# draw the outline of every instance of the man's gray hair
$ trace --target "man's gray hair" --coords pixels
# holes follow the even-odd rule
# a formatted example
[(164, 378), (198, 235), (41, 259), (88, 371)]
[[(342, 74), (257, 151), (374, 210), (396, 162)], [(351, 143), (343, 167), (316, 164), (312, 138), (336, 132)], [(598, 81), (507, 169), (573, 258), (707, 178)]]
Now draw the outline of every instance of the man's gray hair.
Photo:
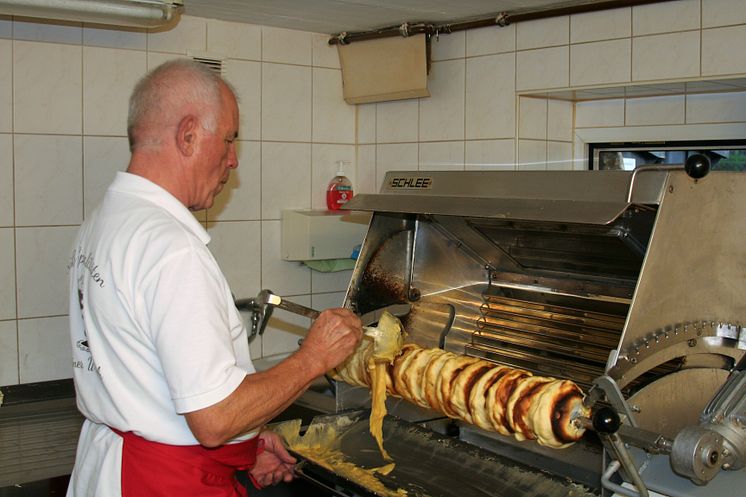
[(180, 113), (193, 111), (198, 108), (202, 127), (211, 131), (215, 131), (217, 124), (217, 116), (220, 111), (221, 103), (220, 84), (227, 84), (219, 75), (203, 65), (190, 59), (176, 59), (162, 64), (149, 72), (137, 83), (130, 98), (127, 128), (130, 150), (145, 144), (158, 145), (158, 139), (149, 128), (161, 129), (178, 121), (183, 117)]

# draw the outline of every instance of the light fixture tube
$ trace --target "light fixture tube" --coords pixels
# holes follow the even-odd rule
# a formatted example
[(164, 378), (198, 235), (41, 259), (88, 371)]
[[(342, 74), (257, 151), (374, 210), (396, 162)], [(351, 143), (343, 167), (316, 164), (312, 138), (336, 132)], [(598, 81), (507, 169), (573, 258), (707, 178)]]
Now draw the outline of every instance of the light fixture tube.
[(174, 22), (178, 19), (182, 5), (182, 1), (131, 0), (0, 0), (0, 14), (16, 16), (84, 22), (122, 26), (143, 27), (156, 27)]

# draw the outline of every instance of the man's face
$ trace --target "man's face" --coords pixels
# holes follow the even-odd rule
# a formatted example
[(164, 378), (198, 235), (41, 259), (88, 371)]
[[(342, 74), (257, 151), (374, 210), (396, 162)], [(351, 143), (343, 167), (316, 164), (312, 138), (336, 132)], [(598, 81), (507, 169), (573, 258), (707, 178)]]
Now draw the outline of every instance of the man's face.
[(231, 91), (225, 85), (221, 85), (222, 106), (217, 116), (217, 125), (214, 133), (207, 130), (203, 130), (198, 161), (196, 165), (195, 192), (193, 203), (190, 207), (193, 211), (209, 208), (213, 205), (215, 196), (222, 190), (230, 175), (230, 170), (238, 167), (238, 161), (236, 151), (236, 141), (238, 133), (239, 115), (237, 103)]

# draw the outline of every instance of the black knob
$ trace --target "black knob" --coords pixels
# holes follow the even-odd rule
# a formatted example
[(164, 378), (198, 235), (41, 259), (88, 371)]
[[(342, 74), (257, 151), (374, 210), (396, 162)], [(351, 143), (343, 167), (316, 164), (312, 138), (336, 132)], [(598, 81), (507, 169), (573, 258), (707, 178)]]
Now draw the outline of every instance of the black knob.
[(698, 179), (704, 177), (709, 173), (711, 165), (709, 158), (702, 154), (694, 154), (685, 159), (684, 168), (687, 174), (694, 179)]
[(593, 411), (592, 419), (592, 423), (595, 431), (600, 433), (609, 434), (614, 433), (619, 429), (621, 422), (618, 413), (609, 407), (602, 407)]

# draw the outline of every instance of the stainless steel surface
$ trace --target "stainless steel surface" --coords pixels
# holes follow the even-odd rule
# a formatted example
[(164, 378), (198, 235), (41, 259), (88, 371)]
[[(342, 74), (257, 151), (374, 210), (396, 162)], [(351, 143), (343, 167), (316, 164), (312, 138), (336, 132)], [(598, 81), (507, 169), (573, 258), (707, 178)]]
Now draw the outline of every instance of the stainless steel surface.
[[(386, 488), (393, 490), (404, 489), (411, 497), (451, 497), (456, 495), (466, 497), (523, 497), (529, 495), (548, 497), (590, 497), (594, 494), (589, 489), (561, 478), (555, 477), (453, 438), (388, 415), (383, 422), (383, 434), (385, 447), (396, 463), (393, 472), (386, 476), (376, 475)], [(362, 468), (374, 468), (382, 465), (383, 461), (375, 442), (368, 432), (368, 410), (314, 418), (309, 431), (332, 429), (339, 434), (334, 444), (348, 461)], [(348, 487), (367, 495), (381, 495), (363, 481), (343, 481)], [(311, 468), (327, 477), (332, 474), (311, 459), (307, 459), (304, 472)]]
[(739, 348), (738, 340), (718, 337), (718, 323), (746, 323), (746, 284), (743, 261), (744, 247), (741, 233), (746, 205), (746, 198), (742, 193), (746, 187), (746, 175), (715, 172), (695, 182), (682, 173), (672, 173), (666, 182), (650, 244), (631, 306), (619, 348), (619, 355), (609, 372), (623, 387), (643, 372), (674, 358), (695, 354), (718, 354), (731, 357), (736, 364), (746, 351)]
[[(644, 494), (646, 488), (664, 488), (675, 497), (699, 495), (693, 482), (673, 472), (670, 465), (653, 473), (626, 452), (629, 445), (646, 448), (647, 457), (669, 457), (673, 439), (687, 427), (698, 427), (700, 413), (737, 367), (746, 364), (746, 269), (740, 229), (746, 216), (746, 174), (716, 172), (695, 180), (679, 170), (657, 168), (635, 174), (618, 172), (389, 172), (378, 195), (361, 195), (352, 200), (349, 208), (375, 211), (344, 302), (358, 312), (398, 303), (409, 303), (413, 310), (403, 320), (410, 341), (530, 370), (536, 374), (568, 378), (589, 390), (588, 405), (597, 406), (608, 402), (620, 416), (623, 429), (605, 444), (622, 467), (586, 462), (590, 476), (577, 469), (584, 464), (568, 464), (562, 451), (546, 454), (532, 442), (518, 443), (461, 423), (462, 438), (497, 453), (509, 446), (510, 457), (544, 468), (554, 467), (576, 482), (590, 478), (599, 487), (603, 472), (623, 475)], [(341, 385), (337, 393), (338, 410), (365, 406), (368, 393)], [(394, 414), (412, 421), (428, 421), (439, 414), (390, 403)], [(590, 434), (573, 449), (589, 461), (598, 461), (599, 439)], [(743, 470), (720, 471), (707, 485), (722, 489), (722, 480), (746, 482)]]
[(570, 173), (555, 171), (496, 172), (468, 171), (458, 173), (437, 171), (393, 171), (386, 174), (379, 195), (358, 194), (345, 205), (347, 209), (383, 212), (403, 212), (415, 214), (442, 214), (454, 216), (599, 224), (606, 224), (614, 220), (631, 204), (657, 204), (662, 194), (666, 173), (661, 171), (639, 176), (631, 202), (626, 201), (630, 178), (629, 172), (607, 171), (601, 175), (594, 171), (578, 171)]

